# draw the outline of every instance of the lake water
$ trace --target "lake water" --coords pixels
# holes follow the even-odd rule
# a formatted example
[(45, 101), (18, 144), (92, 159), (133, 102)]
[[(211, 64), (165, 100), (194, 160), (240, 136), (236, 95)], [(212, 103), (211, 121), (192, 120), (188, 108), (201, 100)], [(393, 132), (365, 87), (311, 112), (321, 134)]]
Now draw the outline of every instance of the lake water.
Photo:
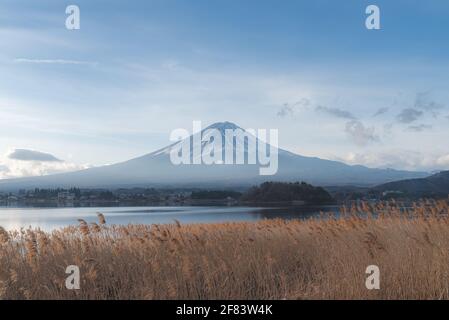
[(276, 218), (289, 219), (305, 219), (320, 215), (320, 211), (327, 212), (335, 212), (338, 207), (330, 206), (312, 207), (308, 206), (267, 208), (248, 207), (204, 206), (194, 207), (190, 206), (179, 206), (175, 207), (104, 207), (50, 208), (0, 208), (0, 226), (9, 230), (32, 226), (48, 231), (62, 227), (79, 224), (77, 219), (83, 219), (89, 222), (98, 222), (96, 212), (104, 213), (108, 224), (158, 224), (173, 223), (175, 219), (184, 224), (191, 223), (210, 223), (240, 221), (253, 221)]

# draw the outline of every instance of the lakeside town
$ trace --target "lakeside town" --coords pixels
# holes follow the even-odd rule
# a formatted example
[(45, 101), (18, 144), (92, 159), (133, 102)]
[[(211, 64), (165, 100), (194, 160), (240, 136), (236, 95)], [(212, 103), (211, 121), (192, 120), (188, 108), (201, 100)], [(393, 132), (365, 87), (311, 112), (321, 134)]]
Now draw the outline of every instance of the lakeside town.
[(57, 189), (43, 189), (23, 190), (13, 193), (0, 193), (0, 206), (56, 206), (61, 207), (101, 205), (112, 206), (123, 204), (145, 205), (150, 204), (170, 205), (181, 204), (186, 204), (192, 195), (192, 191), (180, 190), (175, 189), (171, 190), (145, 188), (125, 189), (110, 190), (102, 189), (94, 189), (84, 190), (77, 188), (64, 189), (59, 188)]
[[(149, 205), (162, 206), (191, 205), (225, 205), (229, 206), (250, 203), (265, 203), (274, 204), (278, 203), (295, 205), (316, 204), (344, 204), (355, 201), (381, 201), (393, 199), (406, 201), (426, 198), (423, 194), (414, 196), (398, 190), (385, 190), (381, 191), (360, 187), (329, 187), (325, 188), (312, 186), (303, 182), (292, 183), (266, 182), (257, 187), (235, 190), (223, 190), (192, 188), (143, 188), (95, 189), (65, 188), (20, 190), (15, 192), (0, 192), (0, 207), (73, 207), (108, 206), (144, 206)], [(446, 195), (441, 195), (437, 197), (429, 197), (443, 199)], [(293, 189), (299, 186), (298, 190)]]
[(85, 189), (75, 188), (65, 189), (61, 188), (51, 189), (45, 189), (19, 190), (18, 192), (0, 193), (0, 206), (19, 207), (23, 206), (50, 207), (55, 206), (59, 207), (94, 206), (98, 205), (111, 206), (131, 205), (135, 206), (142, 205), (231, 205), (250, 203), (287, 203), (295, 205), (312, 204), (322, 204), (335, 203), (334, 199), (327, 191), (320, 187), (315, 187), (303, 182), (290, 183), (266, 182), (259, 186), (255, 186), (244, 191), (226, 190), (184, 189), (166, 189), (144, 188), (120, 189), (111, 190), (105, 189)]

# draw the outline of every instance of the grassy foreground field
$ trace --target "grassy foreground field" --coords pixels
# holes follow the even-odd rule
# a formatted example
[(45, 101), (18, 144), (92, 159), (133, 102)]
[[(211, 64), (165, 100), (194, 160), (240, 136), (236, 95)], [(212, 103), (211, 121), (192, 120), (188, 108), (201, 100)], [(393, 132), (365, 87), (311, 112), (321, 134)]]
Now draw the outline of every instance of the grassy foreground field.
[[(81, 220), (79, 227), (70, 227), (50, 234), (37, 230), (26, 230), (7, 232), (0, 228), (0, 297), (4, 299), (449, 299), (449, 207), (447, 202), (427, 201), (402, 212), (395, 203), (373, 205), (363, 204), (359, 207), (343, 209), (340, 219), (297, 221), (267, 220), (255, 223), (229, 223), (209, 225), (151, 225), (108, 226), (101, 215), (99, 224), (88, 224)], [(68, 265), (78, 265), (81, 272), (81, 289), (69, 291), (65, 285)], [(365, 285), (367, 265), (377, 265), (380, 269), (380, 290), (367, 290)], [(356, 217), (358, 212), (369, 213), (366, 218)]]

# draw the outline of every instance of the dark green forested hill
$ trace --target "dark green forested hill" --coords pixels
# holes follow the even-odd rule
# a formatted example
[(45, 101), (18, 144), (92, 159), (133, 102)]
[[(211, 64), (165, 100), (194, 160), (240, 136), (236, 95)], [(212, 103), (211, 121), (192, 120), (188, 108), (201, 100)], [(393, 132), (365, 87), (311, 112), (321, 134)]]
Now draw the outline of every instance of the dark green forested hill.
[(242, 195), (241, 199), (242, 201), (262, 203), (265, 202), (280, 202), (303, 201), (307, 204), (327, 204), (334, 203), (334, 200), (326, 190), (320, 187), (315, 187), (304, 182), (287, 183), (277, 182), (266, 182), (258, 186), (250, 189)]
[(449, 193), (449, 171), (443, 171), (426, 178), (402, 180), (383, 184), (373, 188), (374, 191), (381, 192), (395, 191), (400, 192), (405, 196), (414, 197), (447, 197)]

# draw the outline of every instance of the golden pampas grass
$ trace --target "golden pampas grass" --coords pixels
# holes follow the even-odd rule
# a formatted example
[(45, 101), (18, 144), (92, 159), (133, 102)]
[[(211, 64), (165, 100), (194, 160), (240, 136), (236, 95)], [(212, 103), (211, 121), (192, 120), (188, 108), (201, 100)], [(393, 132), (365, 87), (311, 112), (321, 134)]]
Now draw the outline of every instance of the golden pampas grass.
[(88, 236), (90, 232), (89, 227), (86, 221), (82, 219), (78, 219), (79, 225), (79, 229), (83, 235)]
[(9, 234), (4, 228), (0, 226), (0, 244), (4, 244), (8, 242), (9, 240), (10, 239)]
[(101, 213), (97, 213), (97, 216), (99, 220), (100, 225), (102, 225), (106, 224), (106, 220), (104, 215)]
[[(378, 203), (360, 203), (356, 206), (342, 208), (340, 216), (332, 217), (323, 212), (322, 219), (294, 220), (271, 219), (254, 222), (234, 222), (215, 224), (185, 224), (149, 225), (103, 226), (106, 221), (98, 215), (99, 223), (88, 223), (80, 218), (78, 226), (72, 226), (50, 232), (31, 229), (24, 229), (8, 232), (0, 227), (0, 298), (9, 299), (263, 299), (449, 299), (449, 206), (447, 201), (423, 201), (406, 207), (398, 202)], [(82, 278), (81, 290), (66, 290), (65, 285), (65, 268), (70, 265), (79, 266)], [(381, 273), (381, 290), (367, 290), (365, 286), (365, 268), (370, 265), (378, 265)]]

